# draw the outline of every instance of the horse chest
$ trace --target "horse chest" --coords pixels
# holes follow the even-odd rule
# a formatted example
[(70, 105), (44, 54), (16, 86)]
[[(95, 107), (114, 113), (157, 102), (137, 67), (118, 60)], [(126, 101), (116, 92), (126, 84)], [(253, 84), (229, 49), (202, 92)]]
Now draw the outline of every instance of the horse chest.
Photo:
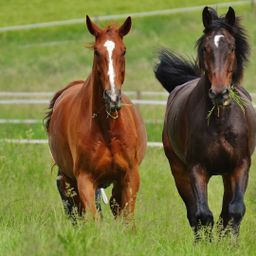
[(205, 145), (206, 150), (203, 152), (205, 152), (202, 156), (203, 161), (206, 163), (207, 169), (211, 171), (214, 174), (218, 174), (224, 172), (230, 172), (235, 164), (243, 154), (239, 143), (242, 139), (239, 135), (229, 131), (220, 134), (216, 134), (209, 138), (207, 145)]
[(213, 139), (213, 140), (209, 142), (207, 149), (207, 155), (212, 158), (214, 159), (215, 158), (223, 157), (223, 155), (224, 151), (226, 156), (227, 155), (230, 157), (232, 157), (235, 153), (236, 140), (236, 136), (234, 135), (229, 134), (228, 136), (226, 135), (222, 135)]
[(111, 171), (113, 172), (117, 170), (125, 170), (129, 169), (130, 161), (128, 154), (126, 154), (126, 150), (124, 149), (124, 145), (121, 140), (114, 139), (112, 139), (109, 144), (102, 140), (97, 141), (99, 142), (94, 143), (87, 158), (90, 164), (91, 168), (98, 172), (107, 171)]

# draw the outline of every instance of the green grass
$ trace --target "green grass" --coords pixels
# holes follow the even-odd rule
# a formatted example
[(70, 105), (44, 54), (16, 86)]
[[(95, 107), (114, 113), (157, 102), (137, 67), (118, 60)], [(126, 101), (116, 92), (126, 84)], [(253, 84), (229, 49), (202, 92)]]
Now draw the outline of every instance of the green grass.
[[(163, 150), (149, 148), (140, 170), (141, 176), (141, 186), (136, 209), (136, 231), (132, 230), (124, 225), (121, 220), (114, 221), (110, 213), (108, 206), (104, 206), (104, 218), (100, 223), (80, 222), (76, 228), (65, 217), (55, 183), (56, 169), (51, 172), (52, 163), (47, 145), (17, 145), (0, 143), (0, 194), (1, 198), (0, 215), (0, 255), (137, 255), (255, 255), (255, 235), (256, 188), (255, 159), (253, 160), (246, 200), (247, 211), (241, 227), (240, 245), (233, 245), (230, 240), (220, 242), (193, 244), (193, 236), (186, 217), (186, 211), (182, 201), (177, 192)], [(92, 65), (92, 52), (83, 46), (93, 40), (82, 24), (78, 25), (0, 33), (0, 68), (1, 72), (0, 91), (55, 91), (74, 79), (85, 79), (89, 73)], [(162, 47), (168, 47), (186, 56), (195, 56), (194, 44), (202, 33), (201, 13), (199, 11), (190, 13), (142, 18), (134, 18), (132, 31), (125, 39), (127, 47), (127, 69), (124, 90), (163, 90), (155, 79), (152, 70), (155, 62), (157, 50)], [(84, 17), (86, 12), (92, 16), (124, 13), (205, 4), (205, 1), (163, 1), (144, 0), (140, 1), (98, 1), (95, 9), (95, 1), (31, 1), (12, 0), (0, 2), (0, 26), (4, 26)], [(250, 10), (250, 6), (235, 7), (235, 11), (243, 17), (243, 23), (248, 31), (252, 55), (244, 76), (244, 85), (251, 91), (255, 91), (256, 38), (255, 16)], [(1, 124), (0, 138), (47, 138), (42, 124), (28, 125)], [(46, 110), (46, 106), (30, 106), (0, 105), (1, 118), (42, 119)], [(213, 177), (209, 185), (209, 203), (216, 221), (220, 212), (223, 189), (221, 177)], [(139, 106), (144, 120), (164, 119), (164, 106)], [(149, 141), (161, 141), (162, 124), (146, 124)], [(226, 9), (221, 8), (219, 12), (224, 13)], [(210, 4), (218, 1), (206, 1)], [(107, 22), (101, 22), (103, 27)], [(106, 192), (110, 194), (110, 187)]]
[[(78, 25), (55, 27), (25, 31), (0, 33), (0, 47), (1, 57), (0, 62), (1, 78), (0, 89), (16, 91), (17, 89), (27, 91), (42, 91), (57, 90), (73, 80), (86, 78), (90, 72), (92, 64), (92, 51), (84, 47), (88, 42), (92, 42), (93, 38), (86, 30), (83, 24)], [(124, 38), (127, 46), (127, 64), (126, 79), (123, 86), (125, 90), (163, 90), (155, 79), (152, 70), (156, 60), (157, 51), (162, 47), (168, 47), (172, 49), (176, 52), (191, 57), (195, 57), (196, 51), (194, 48), (195, 43), (202, 33), (201, 12), (194, 12), (165, 16), (159, 16), (133, 19), (133, 27), (131, 33)], [(243, 83), (246, 88), (255, 92), (254, 83), (256, 76), (253, 68), (255, 65), (255, 40), (256, 30), (254, 25), (255, 17), (250, 10), (250, 5), (236, 8), (238, 14), (243, 16), (243, 23), (247, 30), (250, 36), (249, 40), (252, 46), (252, 53), (248, 67), (246, 70)], [(220, 12), (226, 11), (226, 9), (221, 8)], [(102, 27), (107, 22), (101, 22)]]
[[(71, 19), (84, 17), (87, 14), (92, 16), (109, 15), (133, 12), (142, 12), (147, 11), (189, 6), (206, 4), (206, 2), (202, 0), (195, 0), (191, 1), (187, 0), (174, 1), (170, 0), (164, 1), (144, 0), (138, 1), (133, 0), (129, 1), (110, 0), (112, 1), (97, 0), (97, 6), (94, 0), (89, 0), (85, 1), (79, 0), (70, 1), (66, 0), (55, 1), (45, 0), (46, 1), (38, 0), (31, 0), (28, 5), (25, 0), (9, 0), (11, 1), (0, 2), (0, 7), (1, 11), (0, 16), (0, 26), (16, 25), (21, 24), (26, 24), (40, 22), (46, 22), (51, 21)], [(210, 4), (221, 2), (230, 2), (227, 0), (222, 1), (218, 0), (208, 0), (207, 3)]]
[[(17, 125), (11, 124), (1, 124), (0, 138), (4, 138), (23, 139), (21, 138), (28, 139), (47, 139), (47, 136), (44, 128), (42, 124), (38, 123), (40, 124), (15, 124)], [(154, 123), (150, 124), (146, 124), (146, 128), (148, 133), (148, 141), (161, 141), (162, 124), (159, 124)]]
[[(216, 238), (212, 244), (202, 243), (194, 246), (192, 233), (186, 219), (185, 208), (177, 192), (165, 157), (161, 149), (148, 149), (147, 155), (140, 169), (141, 177), (141, 188), (137, 202), (136, 215), (136, 230), (132, 230), (124, 225), (120, 220), (114, 221), (107, 206), (103, 206), (104, 218), (100, 223), (86, 222), (79, 222), (78, 227), (73, 227), (65, 217), (55, 185), (56, 170), (50, 171), (51, 162), (47, 145), (18, 145), (12, 145), (0, 144), (1, 153), (0, 164), (1, 207), (0, 236), (0, 255), (98, 255), (102, 254), (106, 255), (254, 255), (255, 249), (255, 242), (254, 231), (256, 222), (254, 217), (256, 208), (255, 199), (255, 173), (252, 172), (249, 187), (246, 198), (247, 212), (241, 227), (240, 244), (235, 246), (228, 240), (217, 242)], [(209, 187), (209, 199), (210, 205), (216, 220), (220, 211), (222, 190), (221, 179), (216, 177), (211, 180)], [(110, 188), (106, 191), (109, 195)]]

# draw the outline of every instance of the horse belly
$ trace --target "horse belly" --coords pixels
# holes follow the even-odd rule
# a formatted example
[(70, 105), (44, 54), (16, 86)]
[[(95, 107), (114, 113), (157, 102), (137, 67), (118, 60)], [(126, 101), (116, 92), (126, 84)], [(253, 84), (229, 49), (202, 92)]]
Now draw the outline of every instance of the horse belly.
[(63, 173), (67, 176), (71, 178), (74, 178), (73, 167), (73, 160), (71, 152), (70, 144), (68, 143), (68, 139), (66, 134), (65, 123), (65, 116), (60, 114), (58, 109), (53, 114), (55, 118), (56, 119), (52, 119), (52, 121), (50, 125), (49, 142), (50, 151), (51, 151), (54, 161), (61, 171)]
[(59, 135), (55, 135), (57, 136), (49, 136), (49, 145), (52, 156), (54, 160), (54, 161), (61, 171), (63, 173), (67, 176), (71, 178), (74, 178), (73, 169), (73, 162), (72, 157), (69, 146), (62, 138), (59, 138)]

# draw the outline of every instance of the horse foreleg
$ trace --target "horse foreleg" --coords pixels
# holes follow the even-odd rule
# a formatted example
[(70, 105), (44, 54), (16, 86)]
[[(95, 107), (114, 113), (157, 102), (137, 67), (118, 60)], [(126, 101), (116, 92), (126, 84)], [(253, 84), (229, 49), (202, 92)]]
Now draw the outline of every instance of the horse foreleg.
[(77, 190), (76, 186), (73, 181), (70, 180), (62, 174), (60, 170), (59, 169), (58, 174), (56, 180), (57, 187), (63, 203), (64, 207), (65, 213), (75, 221), (76, 215), (82, 214), (81, 213), (81, 208), (80, 201)]
[(170, 165), (172, 173), (174, 177), (175, 182), (178, 192), (185, 204), (187, 211), (187, 217), (190, 224), (190, 225), (195, 232), (197, 224), (196, 213), (197, 211), (196, 198), (194, 194), (193, 187), (192, 189), (191, 179), (187, 170), (182, 161), (180, 161), (178, 157), (172, 152), (169, 151), (166, 153), (169, 160)]
[(101, 190), (99, 189), (97, 189), (95, 195), (95, 199), (96, 207), (99, 213), (102, 215), (101, 200), (102, 195), (101, 194)]
[(95, 195), (96, 189), (94, 184), (90, 177), (82, 171), (80, 171), (78, 176), (77, 177), (77, 185), (79, 194), (82, 204), (82, 208), (85, 214), (91, 213), (93, 218), (96, 219), (97, 219), (100, 217), (98, 213), (95, 201)]
[(122, 192), (121, 186), (119, 180), (117, 183), (117, 181), (113, 184), (112, 195), (110, 199), (110, 207), (112, 212), (115, 218), (116, 217), (120, 215), (121, 208), (121, 204)]
[(187, 173), (188, 172), (185, 172), (183, 168), (176, 165), (172, 165), (171, 169), (174, 177), (176, 186), (180, 196), (185, 204), (187, 211), (187, 218), (189, 222), (191, 227), (194, 229), (196, 225), (196, 221), (195, 217), (196, 211), (196, 203), (192, 188), (190, 179)]
[(230, 181), (230, 177), (226, 176), (222, 176), (224, 188), (224, 192), (222, 204), (222, 209), (218, 222), (218, 226), (219, 238), (226, 234), (226, 230), (225, 230), (228, 224), (229, 220), (228, 206), (232, 199), (232, 191)]
[(210, 210), (208, 204), (207, 187), (209, 179), (209, 176), (207, 172), (200, 164), (193, 166), (190, 171), (190, 175), (191, 183), (195, 199), (196, 199), (196, 207), (197, 207), (195, 215), (195, 221), (196, 219), (195, 227), (194, 232), (195, 230), (196, 239), (199, 239), (201, 234), (201, 228), (203, 232), (204, 231), (206, 238), (211, 240), (213, 223), (214, 223), (212, 212)]
[(125, 219), (129, 220), (129, 219), (133, 218), (135, 208), (137, 193), (139, 189), (140, 183), (140, 179), (138, 171), (138, 167), (137, 167), (132, 170), (128, 171), (120, 180), (120, 181), (115, 183), (112, 192), (112, 196), (110, 200), (110, 205), (112, 212), (115, 217), (119, 215), (122, 215)]
[(250, 165), (250, 159), (243, 159), (240, 164), (240, 165), (235, 168), (232, 173), (228, 175), (223, 177), (224, 187), (224, 193), (222, 211), (220, 217), (219, 225), (220, 227), (220, 231), (224, 232), (229, 223), (233, 231), (233, 234), (237, 236), (239, 233), (239, 227), (243, 217), (245, 213), (244, 194), (246, 190), (248, 181), (248, 173)]

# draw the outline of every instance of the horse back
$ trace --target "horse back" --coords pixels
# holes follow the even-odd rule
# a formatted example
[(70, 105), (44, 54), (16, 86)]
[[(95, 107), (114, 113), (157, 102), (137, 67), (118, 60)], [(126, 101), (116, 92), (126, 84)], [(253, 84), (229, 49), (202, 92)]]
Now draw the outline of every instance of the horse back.
[(44, 120), (45, 120), (45, 126), (47, 131), (49, 132), (49, 129), (50, 123), (54, 108), (56, 107), (58, 103), (63, 97), (66, 91), (69, 91), (70, 88), (75, 88), (73, 87), (77, 85), (81, 85), (85, 82), (82, 80), (78, 80), (70, 83), (62, 89), (56, 92), (52, 99), (51, 100), (49, 106), (49, 110)]

